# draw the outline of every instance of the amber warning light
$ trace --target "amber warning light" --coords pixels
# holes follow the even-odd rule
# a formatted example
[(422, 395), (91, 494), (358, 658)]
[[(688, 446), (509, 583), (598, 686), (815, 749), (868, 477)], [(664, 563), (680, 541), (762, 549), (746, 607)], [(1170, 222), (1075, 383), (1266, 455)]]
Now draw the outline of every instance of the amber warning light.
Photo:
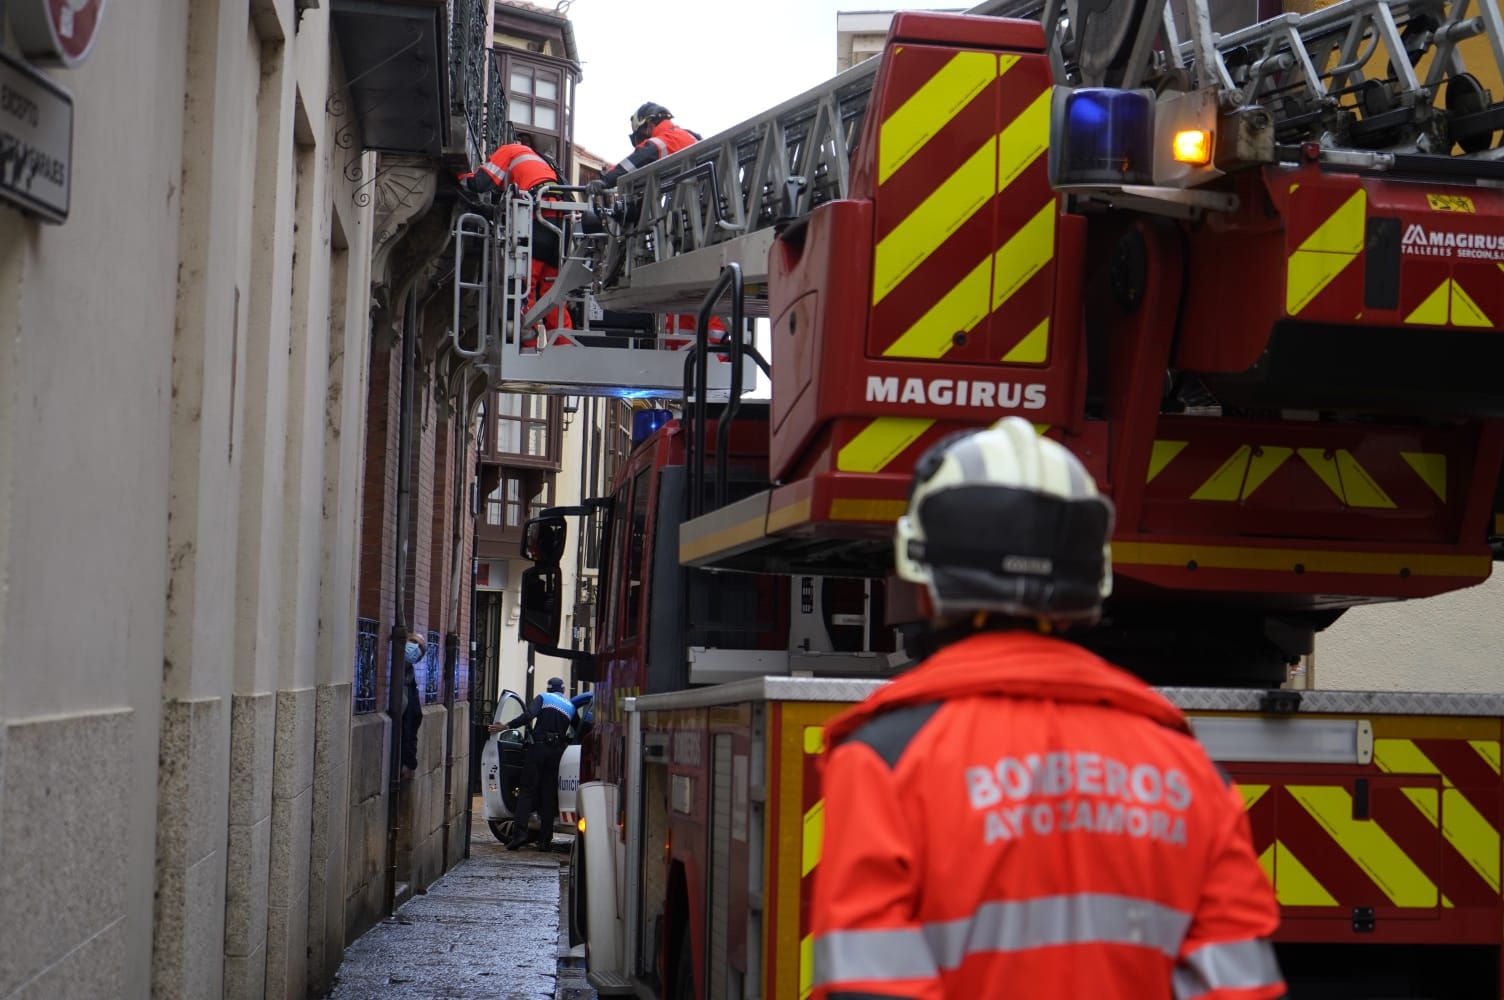
[(1211, 159), (1211, 133), (1204, 129), (1182, 129), (1174, 133), (1172, 143), (1173, 156), (1176, 161), (1194, 165), (1207, 165)]

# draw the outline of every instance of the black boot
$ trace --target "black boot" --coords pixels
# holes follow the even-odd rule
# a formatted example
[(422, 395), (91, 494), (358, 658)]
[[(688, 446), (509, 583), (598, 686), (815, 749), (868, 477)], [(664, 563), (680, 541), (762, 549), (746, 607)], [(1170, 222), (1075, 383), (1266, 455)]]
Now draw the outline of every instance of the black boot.
[(508, 851), (514, 851), (524, 846), (529, 839), (527, 827), (519, 824), (514, 826), (514, 832), (511, 838), (507, 842), (505, 846)]

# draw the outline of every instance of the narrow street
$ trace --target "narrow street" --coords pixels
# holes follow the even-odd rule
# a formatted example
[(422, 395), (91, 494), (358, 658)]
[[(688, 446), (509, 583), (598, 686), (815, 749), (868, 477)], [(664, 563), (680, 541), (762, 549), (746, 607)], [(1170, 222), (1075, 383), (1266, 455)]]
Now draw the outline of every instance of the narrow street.
[(583, 957), (570, 955), (562, 910), (563, 890), (568, 871), (566, 837), (557, 837), (551, 854), (527, 848), (509, 853), (488, 831), (475, 800), (472, 818), (471, 856), (402, 906), (393, 918), (383, 921), (348, 948), (328, 997), (332, 1000), (367, 1000), (371, 998), (501, 998), (507, 1000), (593, 1000), (595, 995), (585, 982)]

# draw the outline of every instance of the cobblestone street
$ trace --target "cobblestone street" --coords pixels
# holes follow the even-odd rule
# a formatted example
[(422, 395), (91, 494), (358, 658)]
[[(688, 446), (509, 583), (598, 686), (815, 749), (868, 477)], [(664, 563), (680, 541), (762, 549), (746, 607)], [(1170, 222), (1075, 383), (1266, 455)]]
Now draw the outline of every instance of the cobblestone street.
[(493, 838), (479, 814), (472, 815), (471, 856), (432, 885), (426, 894), (412, 897), (391, 919), (383, 921), (347, 949), (329, 1000), (366, 1000), (370, 998), (499, 998), (503, 1000), (591, 1000), (595, 994), (584, 985), (583, 958), (571, 958), (561, 937), (561, 892), (568, 869), (565, 838), (558, 838), (550, 855), (528, 849), (509, 853)]

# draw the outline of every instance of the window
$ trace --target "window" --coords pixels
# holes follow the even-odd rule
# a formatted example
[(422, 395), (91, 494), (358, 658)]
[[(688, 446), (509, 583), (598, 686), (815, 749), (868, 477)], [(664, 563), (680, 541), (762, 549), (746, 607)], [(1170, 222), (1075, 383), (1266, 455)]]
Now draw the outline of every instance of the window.
[(625, 463), (632, 450), (632, 427), (633, 411), (629, 403), (619, 400), (607, 400), (604, 414), (603, 429), (606, 460), (604, 472), (604, 488), (609, 489), (619, 470)]
[(623, 637), (630, 638), (638, 634), (638, 622), (644, 587), (646, 552), (645, 546), (648, 521), (649, 470), (645, 469), (637, 474), (634, 480), (627, 564), (627, 591)]
[(485, 519), (487, 525), (509, 529), (520, 529), (527, 519), (541, 515), (542, 511), (553, 503), (554, 475), (537, 470), (508, 468), (504, 470), (496, 489), (487, 497)]
[(508, 102), (511, 121), (540, 131), (558, 134), (560, 130), (560, 92), (561, 76), (557, 70), (512, 59), (510, 63), (508, 78)]
[(497, 393), (492, 396), (494, 416), (485, 436), (491, 447), (485, 454), (498, 464), (558, 468), (562, 422), (559, 399), (535, 394)]

